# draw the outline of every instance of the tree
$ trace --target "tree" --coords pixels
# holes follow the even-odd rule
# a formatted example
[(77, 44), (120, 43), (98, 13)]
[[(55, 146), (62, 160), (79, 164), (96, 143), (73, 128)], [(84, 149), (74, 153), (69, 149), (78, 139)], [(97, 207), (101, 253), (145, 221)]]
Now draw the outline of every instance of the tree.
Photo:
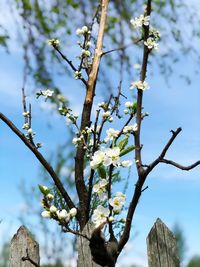
[(200, 263), (200, 257), (198, 256), (194, 256), (190, 261), (187, 267), (198, 267)]
[(6, 267), (8, 266), (9, 252), (9, 244), (8, 242), (4, 242), (0, 252), (0, 266), (2, 267)]
[[(35, 143), (35, 139), (31, 124), (31, 106), (27, 109), (25, 94), (23, 90), (23, 101), (25, 122), (23, 128), (26, 132), (25, 136), (4, 114), (0, 113), (0, 117), (34, 154), (52, 178), (55, 185), (51, 188), (40, 185), (40, 190), (43, 196), (43, 217), (54, 219), (66, 233), (72, 233), (79, 236), (80, 252), (79, 265), (84, 262), (85, 256), (81, 251), (87, 253), (88, 241), (94, 261), (103, 266), (114, 266), (119, 256), (129, 239), (134, 214), (142, 193), (146, 190), (145, 183), (148, 176), (155, 167), (162, 163), (168, 164), (182, 170), (190, 170), (199, 165), (200, 160), (186, 167), (166, 158), (166, 153), (182, 129), (171, 130), (172, 135), (157, 158), (149, 164), (143, 164), (141, 137), (141, 127), (143, 120), (147, 115), (143, 110), (143, 93), (149, 87), (146, 81), (147, 69), (149, 57), (156, 49), (160, 36), (157, 29), (150, 27), (151, 0), (148, 1), (143, 14), (131, 20), (132, 27), (139, 29), (140, 35), (132, 41), (142, 47), (143, 52), (140, 76), (137, 80), (132, 82), (131, 89), (135, 89), (136, 102), (126, 101), (123, 121), (119, 103), (123, 102), (122, 83), (123, 76), (121, 76), (117, 92), (111, 94), (108, 100), (98, 105), (95, 118), (92, 118), (92, 109), (94, 105), (96, 85), (102, 59), (106, 54), (110, 54), (112, 51), (103, 52), (104, 38), (109, 2), (108, 0), (102, 0), (94, 16), (91, 24), (77, 29), (77, 33), (81, 39), (79, 43), (81, 50), (80, 61), (78, 67), (62, 53), (59, 40), (55, 38), (49, 40), (49, 43), (60, 57), (70, 68), (73, 72), (75, 77), (86, 88), (81, 118), (75, 116), (58, 90), (55, 94), (55, 99), (60, 107), (59, 111), (61, 115), (66, 116), (78, 131), (72, 142), (76, 145), (75, 166), (75, 183), (78, 201), (74, 200), (56, 172), (39, 151), (41, 144)], [(125, 220), (121, 215), (126, 199), (124, 192), (115, 192), (115, 182), (120, 181), (120, 168), (129, 168), (133, 162), (122, 157), (130, 155), (134, 151), (135, 166), (137, 173), (136, 181)], [(49, 89), (38, 91), (37, 97), (52, 98), (54, 91)], [(93, 35), (93, 26), (98, 24), (98, 32), (95, 42), (95, 50), (90, 49), (90, 45)], [(113, 119), (119, 120), (120, 129), (106, 128), (107, 124), (112, 123)], [(101, 232), (106, 226), (109, 237), (107, 243)], [(89, 166), (89, 173), (86, 172), (86, 166)], [(123, 63), (124, 54), (119, 62)], [(24, 5), (30, 1), (23, 1)], [(118, 48), (119, 52), (125, 48)], [(27, 10), (32, 10), (28, 5)], [(37, 11), (38, 6), (36, 1)]]
[(181, 263), (183, 262), (185, 255), (186, 250), (186, 246), (185, 237), (183, 231), (180, 226), (179, 224), (175, 224), (173, 228), (173, 232), (176, 238), (177, 242), (178, 254), (180, 262)]

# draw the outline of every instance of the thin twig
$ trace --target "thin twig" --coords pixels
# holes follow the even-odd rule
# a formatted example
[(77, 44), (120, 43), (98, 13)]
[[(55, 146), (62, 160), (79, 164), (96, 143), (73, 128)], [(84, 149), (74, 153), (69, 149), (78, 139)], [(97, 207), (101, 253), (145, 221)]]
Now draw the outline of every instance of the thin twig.
[(147, 169), (145, 170), (145, 174), (148, 175), (161, 161), (162, 160), (163, 160), (168, 150), (177, 136), (182, 130), (179, 126), (176, 131), (171, 130), (172, 135), (171, 137), (165, 146), (160, 154), (152, 163), (148, 165)]
[(32, 265), (36, 267), (40, 267), (40, 265), (33, 261), (30, 257), (28, 253), (28, 249), (26, 249), (26, 257), (22, 257), (21, 260), (24, 261), (29, 261)]
[(199, 165), (200, 165), (200, 160), (199, 160), (192, 164), (188, 166), (185, 166), (175, 162), (171, 160), (166, 159), (162, 159), (161, 158), (160, 163), (165, 163), (173, 166), (179, 169), (183, 170), (188, 171), (194, 168)]
[(102, 57), (110, 53), (122, 50), (122, 51), (131, 46), (134, 44), (138, 44), (141, 40), (142, 42), (142, 38), (139, 39), (135, 41), (120, 47), (109, 50), (102, 53), (101, 57)]
[[(22, 97), (23, 111), (25, 114), (27, 112), (26, 101), (26, 99), (25, 90), (23, 86), (22, 91)], [(28, 117), (26, 116), (24, 117), (25, 123), (28, 123)]]
[[(94, 173), (95, 173), (94, 169), (91, 169), (90, 174), (88, 186), (88, 198), (87, 207), (88, 215), (88, 219), (89, 221), (90, 211), (89, 213), (90, 209), (91, 202), (92, 196), (92, 191), (93, 185)], [(93, 156), (97, 148), (98, 144), (97, 140), (97, 136), (96, 131), (97, 133), (98, 122), (100, 111), (100, 109), (99, 109), (95, 112), (97, 113), (95, 122), (94, 127), (93, 136), (94, 136), (92, 152), (92, 154)]]
[[(59, 49), (57, 46), (53, 46), (54, 48), (60, 55), (68, 64), (74, 72), (78, 71), (78, 69), (73, 65), (72, 61), (67, 58)], [(82, 81), (87, 87), (87, 82), (86, 81), (83, 77), (79, 79)]]
[(68, 226), (65, 226), (61, 229), (65, 232), (68, 232), (73, 234), (76, 235), (83, 237), (89, 241), (90, 241), (90, 238), (88, 236), (81, 233), (72, 229)]
[[(111, 199), (111, 193), (112, 179), (112, 175), (114, 167), (112, 164), (111, 164), (109, 168), (109, 174), (108, 189), (108, 199)], [(111, 238), (115, 237), (113, 229), (112, 223), (110, 220), (108, 223), (109, 227), (109, 231), (110, 237), (113, 237)], [(110, 209), (109, 218), (112, 214), (113, 208), (110, 204), (109, 207), (109, 211)]]

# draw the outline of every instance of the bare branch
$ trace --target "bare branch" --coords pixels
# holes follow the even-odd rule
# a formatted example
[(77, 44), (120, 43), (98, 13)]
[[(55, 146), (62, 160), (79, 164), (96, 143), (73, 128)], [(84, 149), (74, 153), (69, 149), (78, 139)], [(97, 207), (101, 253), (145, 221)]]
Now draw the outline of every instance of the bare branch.
[[(111, 163), (109, 170), (109, 174), (108, 189), (108, 199), (111, 199), (111, 192), (112, 180), (112, 176), (114, 167)], [(109, 221), (108, 223), (109, 225), (109, 230), (110, 238), (114, 238), (112, 237), (116, 238), (115, 237), (113, 229), (112, 222)], [(113, 208), (110, 204), (109, 207), (110, 212), (109, 217), (112, 215)]]
[[(94, 56), (94, 57), (89, 75), (87, 85), (87, 90), (84, 103), (82, 112), (81, 125), (81, 131), (85, 129), (86, 126), (90, 126), (91, 114), (93, 102), (95, 92), (96, 82), (98, 74), (101, 57), (102, 51), (103, 41), (106, 23), (107, 13), (108, 6), (109, 0), (102, 0), (101, 5), (101, 15), (99, 29)], [(84, 171), (84, 161), (85, 151), (83, 146), (78, 146), (75, 161), (75, 179), (76, 187), (80, 203), (81, 221), (80, 226), (82, 229), (85, 225), (87, 220), (87, 213), (88, 193), (85, 186), (83, 169)]]
[(116, 48), (103, 52), (101, 56), (103, 57), (104, 56), (110, 53), (122, 50), (123, 51), (134, 44), (138, 44), (141, 40), (142, 42), (142, 38), (139, 39), (126, 45)]
[(184, 166), (175, 162), (171, 160), (163, 159), (162, 160), (161, 158), (160, 163), (165, 163), (173, 166), (179, 169), (183, 170), (188, 171), (198, 166), (199, 164), (200, 166), (200, 160), (199, 160), (192, 164), (188, 166)]
[[(68, 64), (74, 72), (78, 71), (78, 69), (73, 65), (72, 61), (67, 58), (60, 50), (57, 46), (53, 45), (55, 46), (53, 46), (54, 48), (60, 55)], [(87, 87), (87, 83), (85, 79), (84, 78), (80, 78), (80, 79)]]
[[(25, 90), (23, 86), (22, 91), (22, 97), (23, 111), (25, 114), (27, 112), (26, 101), (26, 99)], [(28, 116), (26, 116), (24, 117), (25, 123), (28, 123)]]
[[(138, 89), (137, 96), (137, 103), (136, 120), (136, 124), (137, 122), (138, 129), (135, 133), (135, 148), (136, 146), (135, 153), (135, 157), (138, 174), (138, 175), (142, 174), (144, 170), (142, 166), (141, 147), (140, 140), (140, 136), (142, 117), (142, 105), (143, 95), (143, 91)], [(141, 71), (140, 75), (140, 79), (143, 83), (146, 77), (149, 53), (150, 52), (147, 46), (144, 45), (143, 48), (143, 57)], [(149, 25), (147, 26), (143, 26), (144, 32), (144, 41), (146, 41), (148, 39), (149, 35)], [(147, 10), (145, 15), (150, 16), (151, 12), (151, 0), (148, 0), (147, 6)]]
[(65, 200), (70, 209), (75, 207), (75, 206), (70, 197), (63, 186), (63, 185), (59, 178), (51, 166), (42, 155), (35, 146), (31, 143), (30, 142), (18, 128), (3, 114), (0, 111), (0, 119), (6, 123), (9, 128), (19, 137), (22, 141), (33, 153), (46, 170), (49, 173), (58, 189)]
[(63, 232), (68, 232), (73, 234), (79, 236), (83, 237), (89, 241), (91, 240), (88, 236), (81, 233), (72, 229), (68, 226), (63, 226), (62, 228)]
[[(135, 141), (135, 157), (138, 175), (138, 179), (136, 184), (135, 187), (134, 193), (130, 204), (128, 210), (125, 227), (122, 235), (119, 242), (118, 251), (120, 253), (127, 242), (129, 238), (133, 216), (139, 200), (142, 193), (142, 188), (145, 182), (147, 176), (142, 165), (141, 150), (142, 147), (140, 141), (140, 134), (142, 118), (142, 105), (143, 91), (141, 90), (137, 90), (137, 104), (136, 117), (136, 121), (138, 128), (134, 135)], [(143, 83), (146, 77), (147, 67), (149, 52), (148, 48), (144, 45), (143, 52), (143, 58), (141, 71), (140, 75), (140, 79)], [(144, 32), (144, 41), (148, 40), (149, 34), (149, 25), (147, 26), (143, 26)], [(150, 16), (151, 12), (151, 0), (148, 0), (147, 5), (146, 14), (144, 15)]]
[(160, 160), (163, 160), (168, 150), (177, 136), (182, 130), (179, 126), (176, 131), (171, 130), (172, 135), (171, 137), (164, 148), (159, 156), (149, 165), (148, 166), (146, 170), (145, 171), (146, 175), (148, 175), (153, 169), (154, 168), (162, 161)]

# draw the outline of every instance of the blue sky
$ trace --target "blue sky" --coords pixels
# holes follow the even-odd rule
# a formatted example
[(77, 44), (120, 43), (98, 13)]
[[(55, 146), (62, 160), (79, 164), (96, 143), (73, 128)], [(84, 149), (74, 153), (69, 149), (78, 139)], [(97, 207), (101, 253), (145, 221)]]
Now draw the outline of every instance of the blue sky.
[[(149, 72), (147, 79), (152, 87), (145, 93), (144, 100), (145, 111), (149, 112), (150, 116), (144, 120), (142, 131), (143, 154), (144, 162), (151, 162), (160, 152), (170, 136), (170, 130), (181, 126), (183, 130), (171, 147), (166, 157), (186, 165), (200, 159), (200, 107), (199, 103), (200, 95), (199, 85), (200, 77), (194, 72), (195, 68), (192, 59), (184, 58), (175, 66), (173, 74), (170, 78), (170, 88), (163, 78), (155, 74), (158, 70), (154, 67), (154, 76)], [(181, 171), (171, 166), (161, 165), (150, 174), (146, 184), (150, 187), (143, 194), (137, 209), (133, 226), (133, 234), (134, 238), (126, 248), (127, 252), (134, 253), (134, 258), (142, 267), (146, 267), (146, 250), (145, 239), (157, 217), (160, 217), (170, 228), (177, 222), (183, 228), (187, 244), (187, 258), (199, 253), (200, 225), (200, 167), (188, 172)], [(39, 164), (32, 154), (10, 130), (6, 125), (0, 122), (0, 177), (1, 181), (0, 194), (0, 217), (3, 221), (0, 226), (0, 235), (5, 239), (14, 234), (20, 224), (17, 218), (24, 205), (23, 199), (18, 189), (21, 179), (25, 180), (28, 185), (38, 186), (38, 176)], [(23, 124), (21, 98), (22, 72), (23, 66), (22, 51), (13, 40), (10, 55), (0, 48), (1, 63), (0, 68), (0, 111), (6, 114), (20, 129)], [(48, 111), (43, 113), (34, 98), (30, 97), (33, 107), (33, 127), (37, 137), (45, 145), (41, 152), (47, 156), (59, 142), (64, 141), (67, 133), (65, 122), (56, 116), (49, 117)], [(177, 76), (182, 72), (191, 74), (192, 82), (190, 86)], [(80, 104), (77, 100), (77, 96), (69, 95), (74, 110), (79, 110)], [(46, 123), (47, 119), (57, 127), (49, 130)], [(78, 95), (83, 94), (74, 81), (73, 88), (77, 86)], [(131, 185), (128, 193), (131, 194)], [(127, 82), (124, 87), (129, 87)], [(128, 261), (126, 257), (125, 267)], [(60, 84), (64, 81), (60, 80)], [(122, 257), (121, 263), (124, 261)]]

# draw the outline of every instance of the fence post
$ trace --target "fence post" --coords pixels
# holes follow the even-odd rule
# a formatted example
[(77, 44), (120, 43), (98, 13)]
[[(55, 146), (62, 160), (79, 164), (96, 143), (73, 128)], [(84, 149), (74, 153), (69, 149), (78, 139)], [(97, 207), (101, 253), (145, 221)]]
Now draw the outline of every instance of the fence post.
[(39, 258), (39, 246), (38, 244), (33, 238), (25, 226), (21, 226), (11, 240), (10, 251), (9, 267), (28, 267), (39, 266), (40, 259)]
[(147, 243), (148, 261), (149, 267), (180, 267), (180, 263), (179, 263), (176, 239), (173, 234), (163, 222), (159, 219), (157, 219), (150, 232), (147, 238)]

